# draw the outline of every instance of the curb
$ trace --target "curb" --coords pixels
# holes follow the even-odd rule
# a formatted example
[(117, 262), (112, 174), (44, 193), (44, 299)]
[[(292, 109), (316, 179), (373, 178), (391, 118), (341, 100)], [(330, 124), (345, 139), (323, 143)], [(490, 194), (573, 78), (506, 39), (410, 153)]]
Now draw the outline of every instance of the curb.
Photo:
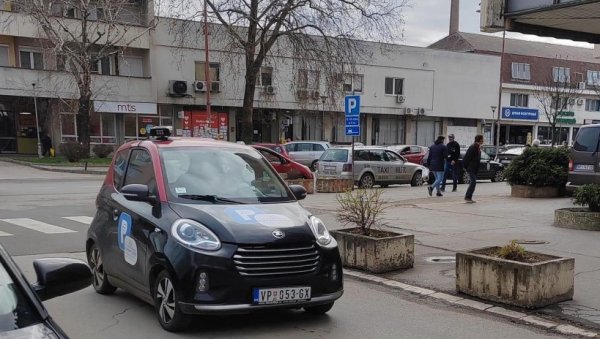
[[(75, 169), (61, 168), (57, 166), (49, 167), (53, 165), (40, 165), (34, 164), (27, 162), (13, 159), (9, 158), (4, 158), (0, 157), (0, 161), (8, 162), (30, 167), (33, 168), (53, 172), (80, 174), (104, 175), (108, 172), (102, 171), (96, 171)], [(99, 168), (101, 167), (96, 167)]]
[(596, 332), (589, 331), (585, 329), (567, 324), (561, 324), (528, 314), (515, 311), (498, 306), (481, 302), (474, 300), (429, 289), (411, 285), (365, 273), (359, 272), (354, 270), (344, 269), (344, 274), (358, 279), (375, 283), (396, 289), (414, 293), (429, 298), (440, 300), (455, 305), (489, 313), (496, 316), (499, 315), (514, 321), (518, 321), (528, 325), (531, 325), (554, 331), (566, 335), (573, 335), (592, 338), (600, 335)]

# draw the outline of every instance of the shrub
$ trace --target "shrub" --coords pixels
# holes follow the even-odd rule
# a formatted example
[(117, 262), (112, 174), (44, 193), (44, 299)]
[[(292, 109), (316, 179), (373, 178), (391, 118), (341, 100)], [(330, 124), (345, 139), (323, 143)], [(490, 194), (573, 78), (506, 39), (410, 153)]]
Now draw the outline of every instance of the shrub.
[(514, 260), (519, 261), (524, 259), (525, 255), (525, 248), (518, 244), (516, 240), (512, 240), (510, 243), (500, 248), (498, 254), (500, 257), (509, 260)]
[(70, 162), (77, 162), (84, 158), (88, 156), (86, 153), (85, 148), (82, 144), (75, 142), (67, 142), (60, 144), (59, 148), (62, 155)]
[(596, 184), (587, 184), (589, 185), (584, 185), (577, 188), (574, 194), (574, 198), (573, 203), (577, 205), (588, 206), (590, 211), (595, 212), (600, 212), (600, 185)]
[(566, 184), (568, 175), (568, 150), (564, 148), (539, 148), (531, 147), (524, 150), (523, 154), (517, 156), (505, 170), (504, 175), (509, 184), (514, 185), (522, 185), (538, 187), (544, 187), (553, 186), (561, 188)]
[(113, 152), (114, 149), (112, 145), (102, 144), (98, 144), (93, 146), (92, 150), (95, 155), (99, 158), (107, 158), (109, 154)]
[(381, 220), (385, 212), (385, 201), (381, 198), (382, 190), (378, 189), (373, 189), (369, 190), (363, 189), (351, 190), (336, 196), (338, 202), (340, 203), (341, 207), (337, 214), (338, 221), (344, 225), (353, 224), (359, 227), (363, 235), (370, 235), (370, 231), (372, 227), (381, 227), (385, 225)]

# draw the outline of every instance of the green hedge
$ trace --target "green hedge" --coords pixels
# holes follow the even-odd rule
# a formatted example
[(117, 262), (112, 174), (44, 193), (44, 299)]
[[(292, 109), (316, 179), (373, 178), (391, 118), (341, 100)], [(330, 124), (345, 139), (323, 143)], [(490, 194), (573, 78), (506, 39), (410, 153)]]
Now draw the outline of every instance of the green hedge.
[(568, 175), (568, 150), (562, 147), (556, 148), (541, 148), (531, 147), (525, 149), (523, 153), (514, 159), (505, 171), (505, 177), (509, 184), (514, 185), (522, 185), (538, 187), (544, 187), (553, 186), (561, 188), (566, 184)]

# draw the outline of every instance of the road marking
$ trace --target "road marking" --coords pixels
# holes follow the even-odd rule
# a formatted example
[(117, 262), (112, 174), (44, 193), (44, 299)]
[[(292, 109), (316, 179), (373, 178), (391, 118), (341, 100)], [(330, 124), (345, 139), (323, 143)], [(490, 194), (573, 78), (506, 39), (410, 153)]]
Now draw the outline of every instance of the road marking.
[(93, 217), (83, 216), (74, 216), (70, 217), (63, 217), (63, 218), (88, 225), (90, 225), (93, 219)]
[(0, 219), (1, 221), (33, 230), (43, 233), (49, 234), (70, 233), (75, 233), (76, 231), (61, 227), (49, 224), (39, 221), (27, 218), (16, 218), (14, 219)]
[(0, 237), (8, 236), (12, 236), (12, 234), (1, 231), (0, 232)]

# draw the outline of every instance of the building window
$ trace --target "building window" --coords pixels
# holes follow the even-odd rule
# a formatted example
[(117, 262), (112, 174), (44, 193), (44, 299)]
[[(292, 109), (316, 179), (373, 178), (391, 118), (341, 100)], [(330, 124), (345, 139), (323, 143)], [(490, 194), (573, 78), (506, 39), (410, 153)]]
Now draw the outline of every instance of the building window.
[(9, 47), (6, 45), (0, 45), (0, 66), (4, 67), (9, 66), (10, 66), (9, 59)]
[(35, 69), (40, 70), (44, 68), (43, 63), (43, 56), (41, 52), (30, 50), (20, 50), (20, 62), (21, 68), (30, 69)]
[[(95, 62), (92, 62), (91, 72), (103, 75), (117, 75), (116, 55), (110, 55), (101, 58)], [(98, 57), (94, 57), (95, 60)]]
[[(195, 77), (196, 81), (206, 81), (205, 70), (205, 62), (202, 62), (199, 61), (195, 62)], [(220, 64), (218, 63), (209, 63), (209, 71), (210, 81), (219, 81), (220, 79)]]
[(302, 89), (319, 90), (319, 79), (320, 75), (319, 71), (305, 70), (302, 69), (298, 71), (298, 88)]
[(144, 77), (143, 61), (143, 57), (131, 56), (124, 56), (119, 59), (119, 66), (118, 64), (119, 71), (119, 75), (124, 76)]
[(90, 4), (88, 10), (88, 20), (95, 21), (104, 19), (104, 8), (97, 6), (99, 5)]
[(587, 82), (589, 85), (593, 85), (595, 86), (600, 84), (600, 71), (592, 71), (588, 70), (587, 73)]
[(396, 78), (386, 77), (385, 80), (385, 94), (388, 95), (402, 95), (403, 93), (403, 85), (404, 79), (400, 78)]
[(570, 82), (570, 68), (562, 67), (553, 67), (553, 78), (554, 82), (559, 82), (561, 83)]
[(343, 88), (344, 92), (351, 93), (362, 93), (363, 91), (363, 82), (364, 76), (361, 74), (344, 74), (344, 79)]
[(525, 80), (529, 80), (531, 79), (530, 72), (530, 65), (526, 63), (512, 63), (512, 78), (514, 79)]
[(510, 100), (510, 106), (515, 107), (528, 107), (528, 95), (526, 94), (521, 94), (511, 93)]
[(272, 78), (273, 72), (273, 68), (271, 67), (261, 67), (260, 74), (258, 78), (257, 79), (257, 86), (272, 86), (273, 83)]
[(586, 103), (585, 110), (588, 111), (600, 111), (600, 100), (586, 99)]

